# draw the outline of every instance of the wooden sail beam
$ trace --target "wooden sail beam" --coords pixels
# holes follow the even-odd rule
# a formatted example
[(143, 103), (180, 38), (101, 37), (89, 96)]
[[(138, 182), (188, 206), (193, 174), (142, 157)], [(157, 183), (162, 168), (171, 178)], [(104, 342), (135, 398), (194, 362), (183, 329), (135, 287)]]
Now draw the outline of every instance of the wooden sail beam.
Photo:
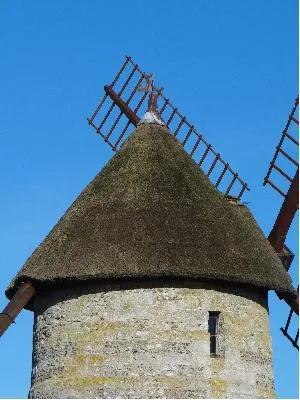
[[(284, 245), (288, 231), (298, 208), (299, 190), (299, 169), (298, 169), (292, 181), (288, 191), (286, 195), (273, 227), (269, 235), (268, 239), (270, 243), (278, 255), (282, 253), (284, 249)], [(277, 294), (279, 298), (284, 300), (292, 309), (299, 316), (299, 291), (296, 297), (292, 299), (288, 298), (283, 298), (278, 294)]]
[(120, 109), (136, 127), (140, 119), (120, 97), (112, 88), (112, 87), (107, 85), (103, 87), (106, 93), (113, 101), (113, 102), (117, 104)]
[(8, 304), (0, 314), (0, 338), (10, 325), (14, 323), (15, 319), (20, 312), (25, 306), (28, 302), (36, 293), (35, 289), (31, 283), (27, 282), (23, 282), (17, 291)]
[(286, 195), (274, 225), (269, 235), (268, 239), (274, 249), (277, 253), (281, 253), (283, 249), (284, 243), (289, 229), (295, 214), (298, 208), (299, 188), (299, 169), (298, 169), (293, 179), (289, 189)]

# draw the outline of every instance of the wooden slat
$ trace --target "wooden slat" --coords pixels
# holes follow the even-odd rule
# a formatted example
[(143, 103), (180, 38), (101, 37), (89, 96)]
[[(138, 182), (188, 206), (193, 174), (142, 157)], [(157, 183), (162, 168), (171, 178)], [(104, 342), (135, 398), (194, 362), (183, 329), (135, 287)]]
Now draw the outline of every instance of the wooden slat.
[(209, 177), (213, 170), (216, 164), (219, 159), (219, 153), (215, 158), (212, 164), (211, 165), (211, 166), (207, 174), (205, 175), (208, 177)]
[(229, 194), (234, 184), (237, 179), (237, 175), (236, 173), (233, 177), (233, 178), (225, 193), (225, 194)]
[(203, 138), (199, 137), (198, 137), (192, 150), (190, 154), (191, 158), (192, 157), (201, 140)]
[(181, 119), (181, 120), (177, 128), (174, 133), (174, 136), (178, 136), (177, 135), (182, 126), (185, 121), (185, 119)]
[(282, 154), (290, 161), (296, 166), (298, 167), (299, 165), (297, 161), (295, 160), (287, 153), (281, 148), (280, 147), (279, 152)]
[(246, 185), (243, 185), (241, 190), (238, 195), (238, 199), (242, 199), (241, 198), (243, 194), (246, 189)]
[(88, 119), (89, 123), (90, 124), (91, 124), (102, 106), (107, 98), (107, 94), (106, 93), (97, 107), (95, 111), (90, 119)]
[(173, 118), (176, 112), (176, 109), (174, 109), (171, 114), (166, 124), (167, 127), (169, 127), (169, 125)]
[(266, 183), (267, 183), (272, 187), (280, 194), (284, 197), (285, 197), (285, 193), (279, 188), (269, 179), (267, 179)]
[(208, 145), (202, 157), (198, 163), (199, 166), (201, 166), (205, 159), (207, 155), (211, 148), (211, 145)]
[(184, 147), (193, 130), (193, 126), (191, 126), (188, 132), (187, 133), (187, 134), (183, 142), (182, 143), (183, 147)]
[(121, 89), (118, 93), (119, 98), (120, 97), (124, 91), (130, 81), (132, 77), (136, 71), (136, 69), (138, 68), (134, 67), (126, 80), (123, 85)]
[(215, 185), (216, 189), (218, 187), (222, 180), (224, 176), (228, 169), (228, 166), (230, 165), (226, 164), (225, 164), (224, 168)]
[(120, 120), (123, 115), (124, 115), (123, 111), (121, 111), (115, 121), (105, 138), (105, 142), (109, 139), (113, 132), (116, 126)]
[(288, 175), (280, 168), (275, 164), (274, 163), (273, 168), (276, 170), (290, 182), (292, 182), (292, 178)]
[(295, 122), (299, 127), (299, 122), (292, 114), (290, 117), (293, 122)]
[(124, 70), (126, 66), (131, 59), (130, 57), (126, 57), (126, 59), (124, 63), (118, 72), (115, 78), (111, 84), (111, 85), (109, 86), (114, 87), (115, 84)]
[(159, 112), (160, 114), (161, 116), (164, 111), (166, 107), (169, 103), (169, 99), (165, 99), (164, 103), (162, 107)]
[(285, 136), (295, 144), (298, 146), (299, 146), (299, 142), (287, 132), (286, 131)]

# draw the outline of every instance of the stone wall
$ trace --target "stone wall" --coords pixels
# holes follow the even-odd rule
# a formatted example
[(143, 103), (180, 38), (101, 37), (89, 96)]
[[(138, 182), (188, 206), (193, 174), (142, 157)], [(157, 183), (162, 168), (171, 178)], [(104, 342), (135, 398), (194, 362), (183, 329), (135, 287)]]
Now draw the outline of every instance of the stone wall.
[[(29, 396), (33, 398), (223, 398), (274, 398), (271, 344), (265, 293), (243, 288), (238, 290), (230, 286), (201, 284), (193, 282), (170, 282), (162, 287), (162, 283), (153, 281), (141, 284), (122, 284), (111, 283), (85, 286), (57, 288), (36, 296), (35, 309), (32, 384)], [(208, 329), (208, 311), (220, 311), (222, 318), (222, 343), (225, 357), (214, 357), (210, 355), (210, 345)]]

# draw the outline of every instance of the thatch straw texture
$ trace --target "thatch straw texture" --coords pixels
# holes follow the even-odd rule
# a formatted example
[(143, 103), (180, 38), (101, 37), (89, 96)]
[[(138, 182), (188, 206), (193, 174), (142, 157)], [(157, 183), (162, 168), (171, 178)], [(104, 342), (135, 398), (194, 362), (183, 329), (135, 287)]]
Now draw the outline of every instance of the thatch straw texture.
[(229, 202), (217, 191), (195, 163), (166, 128), (155, 124), (141, 124), (124, 144), (120, 152), (114, 156), (106, 166), (85, 189), (27, 261), (6, 292), (10, 298), (21, 280), (30, 280), (38, 289), (44, 283), (59, 283), (63, 281), (100, 280), (108, 278), (181, 277), (200, 279), (215, 279), (245, 284), (276, 290), (283, 293), (292, 293), (291, 280), (274, 251), (246, 207)]

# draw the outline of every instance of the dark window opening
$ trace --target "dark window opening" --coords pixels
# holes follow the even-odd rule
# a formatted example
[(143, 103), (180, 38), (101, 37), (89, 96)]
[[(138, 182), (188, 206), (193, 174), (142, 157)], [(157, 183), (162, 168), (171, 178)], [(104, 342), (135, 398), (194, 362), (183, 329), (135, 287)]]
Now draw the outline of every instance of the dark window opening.
[(208, 331), (210, 335), (210, 354), (213, 356), (217, 356), (219, 355), (218, 342), (219, 342), (218, 338), (219, 334), (219, 322), (220, 312), (218, 311), (210, 311), (209, 314), (208, 327)]

